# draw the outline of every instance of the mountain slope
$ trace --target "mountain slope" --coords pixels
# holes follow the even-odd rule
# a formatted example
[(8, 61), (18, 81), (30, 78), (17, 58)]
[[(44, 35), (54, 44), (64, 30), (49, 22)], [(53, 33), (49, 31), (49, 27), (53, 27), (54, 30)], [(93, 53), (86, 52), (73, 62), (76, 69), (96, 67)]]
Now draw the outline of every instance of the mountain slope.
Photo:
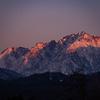
[(80, 33), (67, 36), (57, 42), (54, 40), (48, 43), (45, 43), (45, 44), (41, 42), (36, 44), (36, 46), (30, 49), (30, 50), (26, 48), (20, 47), (19, 48), (15, 47), (6, 49), (5, 51), (1, 53), (0, 58), (0, 67), (3, 68), (9, 69), (15, 71), (19, 73), (27, 76), (36, 73), (43, 73), (48, 71), (51, 72), (61, 72), (65, 74), (68, 74), (78, 68), (83, 68), (85, 73), (91, 73), (100, 71), (100, 61), (99, 63), (100, 55), (100, 36), (91, 36), (85, 32), (80, 32)]
[(23, 76), (13, 71), (1, 68), (0, 69), (0, 79), (7, 80), (11, 80), (16, 79), (22, 77), (23, 77)]

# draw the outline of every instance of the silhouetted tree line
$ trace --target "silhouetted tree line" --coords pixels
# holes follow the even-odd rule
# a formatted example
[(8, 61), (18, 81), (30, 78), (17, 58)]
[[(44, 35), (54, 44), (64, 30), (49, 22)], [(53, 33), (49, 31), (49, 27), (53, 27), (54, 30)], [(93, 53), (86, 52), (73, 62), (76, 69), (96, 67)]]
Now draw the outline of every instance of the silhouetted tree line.
[[(15, 95), (14, 95), (10, 97), (8, 97), (8, 100), (25, 100), (22, 94), (21, 94), (17, 96)], [(27, 100), (37, 100), (33, 97), (31, 97)]]
[[(88, 77), (84, 74), (84, 70), (82, 69), (77, 69), (77, 70), (72, 73), (74, 74), (70, 74), (70, 75), (69, 77), (72, 82), (68, 82), (64, 81), (63, 88), (63, 94), (65, 95), (62, 95), (62, 100), (100, 100), (100, 80), (98, 76), (99, 75), (96, 75)], [(89, 83), (92, 78), (92, 85), (90, 86), (89, 87), (90, 83)]]

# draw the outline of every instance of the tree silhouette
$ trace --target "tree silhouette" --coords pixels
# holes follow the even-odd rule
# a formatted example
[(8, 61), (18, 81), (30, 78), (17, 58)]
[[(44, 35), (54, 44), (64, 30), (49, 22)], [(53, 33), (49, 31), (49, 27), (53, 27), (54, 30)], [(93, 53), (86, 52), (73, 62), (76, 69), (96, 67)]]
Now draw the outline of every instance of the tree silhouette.
[(21, 93), (18, 97), (18, 100), (24, 100), (24, 98), (22, 94)]
[(21, 94), (18, 96), (14, 95), (10, 97), (9, 96), (7, 100), (24, 100), (23, 95)]
[(35, 100), (35, 98), (34, 97), (30, 97), (29, 100)]
[(92, 90), (91, 89), (92, 92), (90, 97), (89, 100), (100, 100), (100, 85), (99, 76), (95, 74), (94, 77), (93, 81)]
[(72, 72), (74, 73), (70, 75), (70, 78), (75, 81), (73, 84), (71, 84), (75, 89), (76, 87), (76, 89), (78, 92), (78, 96), (81, 100), (85, 100), (86, 96), (86, 85), (87, 81), (86, 77), (84, 73), (84, 71), (81, 67), (81, 69), (76, 69), (76, 71)]
[(13, 97), (8, 97), (8, 100), (18, 100), (18, 97), (15, 95), (11, 96)]

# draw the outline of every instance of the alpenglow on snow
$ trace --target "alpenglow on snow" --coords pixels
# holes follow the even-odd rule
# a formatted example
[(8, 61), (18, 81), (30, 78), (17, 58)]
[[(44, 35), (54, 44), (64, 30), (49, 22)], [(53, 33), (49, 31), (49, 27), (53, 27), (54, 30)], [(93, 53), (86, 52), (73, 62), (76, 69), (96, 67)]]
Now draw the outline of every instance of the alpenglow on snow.
[(36, 73), (53, 72), (61, 72), (67, 75), (71, 73), (77, 69), (78, 68), (82, 68), (86, 74), (100, 71), (100, 60), (99, 62), (100, 56), (100, 36), (91, 36), (85, 32), (84, 31), (77, 34), (73, 34), (63, 37), (63, 39), (62, 39), (57, 42), (54, 40), (53, 40), (48, 43), (38, 42), (35, 46), (30, 49), (22, 47), (14, 47), (5, 49), (0, 55), (0, 68), (8, 69), (14, 71), (23, 75), (28, 76)]

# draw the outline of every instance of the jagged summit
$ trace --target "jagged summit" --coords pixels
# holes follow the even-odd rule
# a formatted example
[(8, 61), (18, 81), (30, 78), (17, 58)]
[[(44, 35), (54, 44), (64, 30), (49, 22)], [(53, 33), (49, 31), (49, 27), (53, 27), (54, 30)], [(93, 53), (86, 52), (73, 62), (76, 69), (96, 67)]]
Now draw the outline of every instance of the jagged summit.
[[(76, 34), (66, 35), (68, 36), (63, 37), (63, 39), (62, 39), (57, 42), (54, 40), (53, 40), (48, 43), (38, 42), (35, 46), (30, 49), (30, 52), (37, 53), (38, 52), (45, 47), (49, 45), (56, 45), (58, 43), (59, 44), (63, 44), (69, 47), (71, 47), (69, 46), (77, 48), (80, 47), (87, 47), (88, 45), (98, 47), (100, 47), (100, 41), (99, 43), (100, 39), (100, 36), (94, 36), (96, 35), (92, 36), (91, 36), (87, 33), (83, 31), (81, 32), (80, 32)], [(8, 54), (12, 51), (23, 51), (23, 50), (28, 48), (20, 47), (13, 46), (12, 48), (8, 48), (4, 50), (1, 54)], [(75, 46), (70, 46), (73, 45)]]
[(87, 33), (83, 31), (81, 32), (79, 32), (79, 33), (75, 35), (76, 34), (73, 34), (69, 36), (67, 36), (66, 40), (65, 38), (63, 39), (64, 43), (68, 41), (71, 41), (69, 42), (68, 43), (68, 48), (66, 49), (67, 53), (75, 52), (78, 48), (83, 47), (93, 46), (94, 47), (100, 47), (100, 36), (91, 36)]
[(12, 50), (12, 48), (8, 48), (6, 49), (1, 53), (0, 58), (1, 59), (4, 55), (9, 54)]
[(42, 42), (38, 42), (36, 45), (36, 47), (40, 49), (44, 47), (46, 45)]
[[(67, 53), (75, 52), (77, 49), (77, 48), (82, 47), (86, 47), (91, 46), (96, 47), (100, 47), (100, 36), (91, 36), (87, 33), (83, 31), (81, 32), (80, 32), (76, 34), (66, 35), (68, 36), (63, 37), (63, 39), (62, 39), (57, 42), (54, 40), (53, 40), (48, 43), (39, 42), (33, 47), (29, 50), (28, 48), (21, 47), (17, 47), (15, 46), (11, 48), (8, 48), (3, 51), (0, 56), (0, 60), (5, 54), (9, 54), (13, 51), (14, 52), (19, 52), (26, 54), (25, 57), (25, 58), (27, 57), (31, 57), (35, 56), (34, 57), (38, 55), (36, 54), (40, 53), (38, 52), (44, 48), (48, 47), (49, 45), (49, 48), (54, 48), (57, 46), (55, 45), (61, 44), (65, 46), (66, 48)], [(25, 50), (25, 53), (24, 52)]]
[(63, 37), (63, 40), (65, 38), (77, 36), (89, 35), (89, 34), (83, 31), (81, 32), (80, 32), (76, 34), (66, 35), (68, 36)]
[(81, 36), (84, 35), (90, 35), (84, 31), (78, 33), (76, 34)]
[(59, 40), (58, 43), (61, 44), (72, 43), (76, 41), (78, 39), (91, 37), (89, 34), (83, 31), (81, 32), (80, 32), (76, 34), (66, 35), (68, 36), (63, 37), (63, 39)]
[(71, 72), (77, 68), (83, 68), (85, 71), (85, 73), (88, 73), (100, 71), (100, 60), (99, 62), (100, 56), (100, 36), (91, 36), (87, 33), (83, 31), (76, 34), (67, 35), (57, 42), (54, 40), (51, 41), (47, 43), (40, 42), (30, 49), (22, 47), (17, 47), (15, 46), (11, 48), (8, 48), (1, 53), (0, 58), (0, 68), (3, 68), (12, 70), (17, 72), (23, 75), (27, 75), (26, 76), (36, 73), (51, 72), (61, 72), (65, 74), (67, 74)]
[(18, 47), (14, 46), (13, 45), (12, 50), (16, 51), (18, 49), (16, 48)]

